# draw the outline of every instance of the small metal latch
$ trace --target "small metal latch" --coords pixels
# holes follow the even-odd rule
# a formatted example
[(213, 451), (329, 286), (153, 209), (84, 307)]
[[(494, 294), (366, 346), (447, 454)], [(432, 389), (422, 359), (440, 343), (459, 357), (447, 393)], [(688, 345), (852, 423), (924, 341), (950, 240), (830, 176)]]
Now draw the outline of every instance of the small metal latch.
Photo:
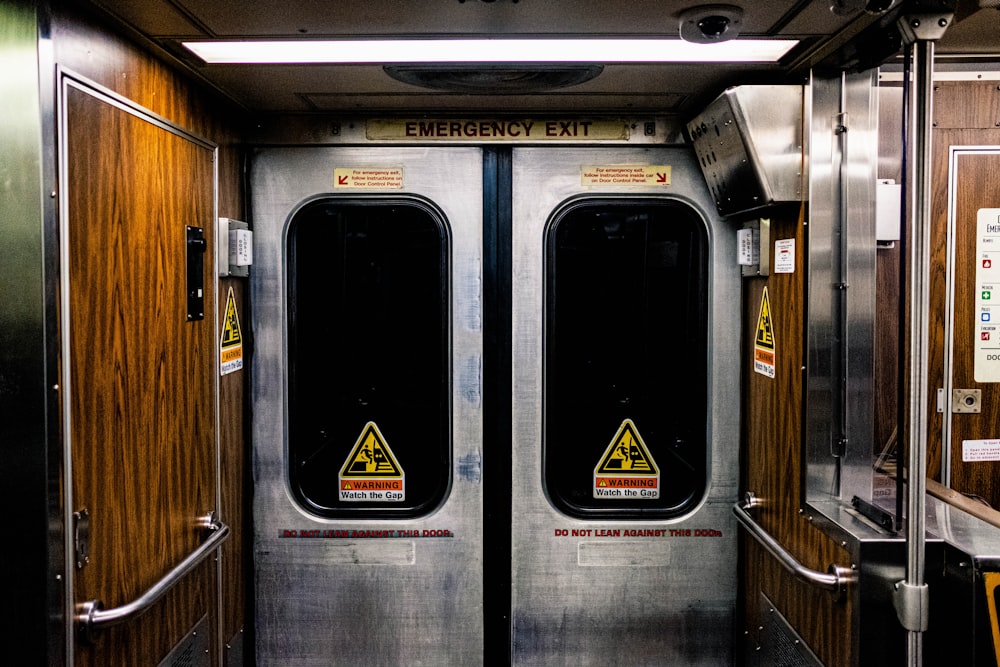
[(981, 390), (977, 389), (953, 389), (952, 394), (952, 405), (951, 409), (952, 413), (981, 413)]
[(89, 563), (90, 518), (88, 509), (84, 508), (80, 510), (73, 512), (74, 526), (73, 525), (74, 543), (74, 549), (76, 562), (76, 566), (79, 570)]

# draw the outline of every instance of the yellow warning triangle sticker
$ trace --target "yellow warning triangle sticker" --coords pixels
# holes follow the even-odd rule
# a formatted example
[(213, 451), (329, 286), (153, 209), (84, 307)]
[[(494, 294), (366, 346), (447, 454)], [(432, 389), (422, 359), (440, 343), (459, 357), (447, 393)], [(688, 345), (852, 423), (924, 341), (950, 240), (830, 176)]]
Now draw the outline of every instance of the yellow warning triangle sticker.
[(374, 422), (368, 422), (362, 431), (361, 435), (344, 464), (340, 472), (341, 479), (352, 478), (374, 478), (387, 479), (403, 477), (403, 472), (388, 445)]
[(236, 346), (242, 344), (242, 338), (233, 287), (230, 287), (228, 292), (225, 315), (222, 332), (221, 347), (224, 348)]
[(755, 340), (755, 346), (767, 350), (774, 351), (775, 347), (774, 335), (771, 311), (768, 294), (766, 285), (763, 290), (758, 319), (757, 330)]
[[(659, 476), (658, 469), (633, 422), (625, 418), (594, 471), (595, 476), (607, 475), (612, 476)], [(597, 480), (597, 485), (601, 486), (601, 480)]]

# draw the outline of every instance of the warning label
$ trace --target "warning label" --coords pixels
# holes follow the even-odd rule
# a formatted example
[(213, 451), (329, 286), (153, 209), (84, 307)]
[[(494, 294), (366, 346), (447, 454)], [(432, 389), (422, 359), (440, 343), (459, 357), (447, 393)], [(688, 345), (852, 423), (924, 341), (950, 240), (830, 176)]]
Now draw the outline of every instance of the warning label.
[(387, 443), (374, 422), (368, 422), (339, 473), (340, 501), (351, 501), (402, 502), (405, 498), (405, 483), (404, 474)]
[(403, 188), (403, 170), (399, 168), (334, 168), (334, 189), (397, 190)]
[(754, 346), (754, 371), (771, 378), (775, 378), (775, 344), (772, 317), (767, 288), (765, 285), (763, 292), (760, 307)]
[(585, 186), (606, 185), (656, 186), (669, 186), (671, 178), (671, 166), (667, 165), (644, 166), (640, 165), (608, 165), (606, 166), (587, 166), (582, 168), (581, 184)]
[(221, 376), (243, 369), (242, 338), (235, 298), (233, 289), (231, 286), (228, 292), (220, 346)]
[(625, 418), (594, 471), (594, 497), (602, 499), (655, 499), (659, 497), (660, 485), (660, 473), (654, 461), (632, 421)]

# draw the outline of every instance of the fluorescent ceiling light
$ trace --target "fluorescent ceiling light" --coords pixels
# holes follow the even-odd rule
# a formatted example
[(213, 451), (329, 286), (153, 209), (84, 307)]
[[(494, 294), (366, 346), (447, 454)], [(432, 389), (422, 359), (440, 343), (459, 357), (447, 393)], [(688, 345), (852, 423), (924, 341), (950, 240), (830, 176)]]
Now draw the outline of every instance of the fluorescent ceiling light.
[(423, 39), (415, 40), (190, 41), (182, 44), (208, 64), (378, 64), (445, 63), (640, 63), (677, 62), (775, 62), (797, 44), (797, 40), (766, 40), (738, 39), (715, 44), (701, 44), (675, 39)]

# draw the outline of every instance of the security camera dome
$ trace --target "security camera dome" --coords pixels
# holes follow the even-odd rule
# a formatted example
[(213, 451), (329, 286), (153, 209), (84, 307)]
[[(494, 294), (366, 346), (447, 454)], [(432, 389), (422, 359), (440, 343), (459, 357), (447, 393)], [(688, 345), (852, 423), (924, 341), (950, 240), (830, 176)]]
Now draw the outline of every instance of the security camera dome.
[(703, 5), (686, 10), (680, 14), (679, 34), (683, 40), (696, 43), (715, 43), (733, 39), (739, 35), (742, 21), (743, 10), (739, 7), (731, 5)]

